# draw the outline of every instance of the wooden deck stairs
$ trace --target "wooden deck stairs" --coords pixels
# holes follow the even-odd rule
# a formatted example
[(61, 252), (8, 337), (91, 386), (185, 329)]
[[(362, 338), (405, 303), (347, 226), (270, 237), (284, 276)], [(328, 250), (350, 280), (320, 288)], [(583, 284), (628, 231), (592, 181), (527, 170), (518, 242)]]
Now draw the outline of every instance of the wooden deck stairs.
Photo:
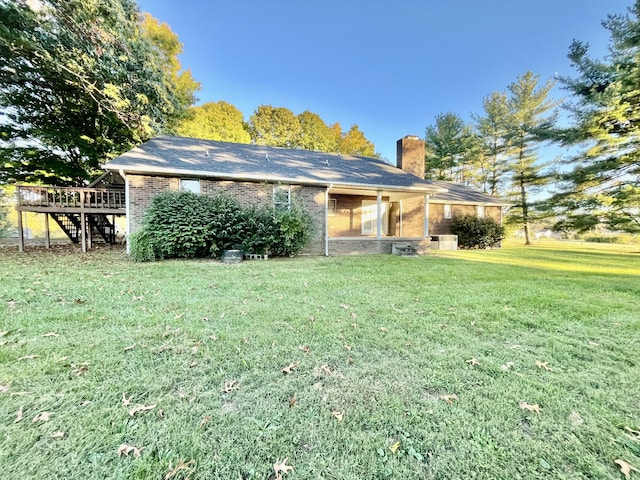
[(53, 219), (73, 243), (82, 245), (83, 252), (94, 243), (101, 241), (108, 244), (116, 243), (115, 217), (126, 215), (126, 196), (123, 186), (114, 188), (55, 187), (51, 186), (17, 186), (17, 203), (20, 252), (24, 250), (24, 240), (22, 234), (22, 212), (45, 213), (45, 245), (50, 246), (48, 225), (49, 217)]

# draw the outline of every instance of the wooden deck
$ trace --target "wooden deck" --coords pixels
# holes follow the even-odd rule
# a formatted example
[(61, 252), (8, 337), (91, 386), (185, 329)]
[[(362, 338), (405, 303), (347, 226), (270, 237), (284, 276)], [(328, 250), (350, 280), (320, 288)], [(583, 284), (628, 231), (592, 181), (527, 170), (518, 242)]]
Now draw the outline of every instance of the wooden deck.
[(44, 213), (81, 213), (122, 215), (126, 213), (126, 202), (124, 189), (93, 188), (77, 187), (33, 186), (17, 186), (17, 210)]
[[(115, 216), (126, 215), (126, 194), (124, 188), (98, 188), (43, 186), (18, 186), (16, 191), (17, 199), (16, 209), (18, 213), (19, 250), (24, 252), (23, 212), (30, 212), (43, 213), (45, 217), (45, 246), (50, 247), (49, 218), (54, 219), (71, 240), (75, 243), (81, 244), (83, 253), (92, 247), (93, 241), (101, 239), (108, 243), (115, 243), (116, 238), (115, 229)], [(109, 221), (108, 215), (112, 217)]]

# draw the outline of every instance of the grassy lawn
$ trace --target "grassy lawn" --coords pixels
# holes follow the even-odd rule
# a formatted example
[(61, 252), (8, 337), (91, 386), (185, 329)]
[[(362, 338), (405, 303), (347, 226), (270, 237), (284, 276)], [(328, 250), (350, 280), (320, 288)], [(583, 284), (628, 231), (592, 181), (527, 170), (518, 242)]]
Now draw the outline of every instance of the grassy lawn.
[[(77, 254), (0, 250), (0, 470), (6, 479), (78, 479), (97, 478), (178, 479), (470, 479), (577, 479), (624, 478), (616, 459), (640, 468), (640, 248), (548, 243), (534, 248), (510, 247), (494, 251), (446, 252), (417, 259), (380, 256), (254, 261), (230, 266), (211, 261), (169, 261), (147, 264), (132, 264), (119, 249)], [(274, 471), (274, 464), (284, 459), (294, 470)]]

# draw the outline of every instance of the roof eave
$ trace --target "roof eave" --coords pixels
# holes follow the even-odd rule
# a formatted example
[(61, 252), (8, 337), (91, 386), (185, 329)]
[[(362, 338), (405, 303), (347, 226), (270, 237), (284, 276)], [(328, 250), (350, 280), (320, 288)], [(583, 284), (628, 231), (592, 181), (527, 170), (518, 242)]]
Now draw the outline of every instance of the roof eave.
[(276, 176), (255, 175), (247, 174), (235, 174), (206, 171), (138, 166), (134, 167), (115, 163), (102, 164), (102, 168), (118, 172), (122, 171), (129, 174), (146, 174), (201, 177), (240, 181), (278, 182), (299, 184), (300, 185), (329, 187), (330, 186), (339, 186), (349, 188), (362, 188), (374, 190), (386, 190), (422, 193), (426, 195), (432, 195), (445, 193), (449, 190), (441, 187), (429, 186), (422, 187), (410, 186), (397, 186), (385, 184), (376, 184), (354, 183), (335, 181), (316, 181), (308, 179), (304, 179)]

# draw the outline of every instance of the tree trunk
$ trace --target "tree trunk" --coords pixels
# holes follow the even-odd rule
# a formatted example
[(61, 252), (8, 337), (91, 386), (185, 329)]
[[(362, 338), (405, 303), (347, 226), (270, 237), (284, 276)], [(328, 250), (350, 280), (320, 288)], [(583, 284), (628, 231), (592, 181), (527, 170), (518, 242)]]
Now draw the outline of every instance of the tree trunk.
[(526, 190), (526, 185), (524, 179), (524, 172), (521, 172), (520, 183), (520, 189), (522, 208), (522, 219), (525, 236), (525, 245), (532, 245), (528, 220), (528, 210)]

